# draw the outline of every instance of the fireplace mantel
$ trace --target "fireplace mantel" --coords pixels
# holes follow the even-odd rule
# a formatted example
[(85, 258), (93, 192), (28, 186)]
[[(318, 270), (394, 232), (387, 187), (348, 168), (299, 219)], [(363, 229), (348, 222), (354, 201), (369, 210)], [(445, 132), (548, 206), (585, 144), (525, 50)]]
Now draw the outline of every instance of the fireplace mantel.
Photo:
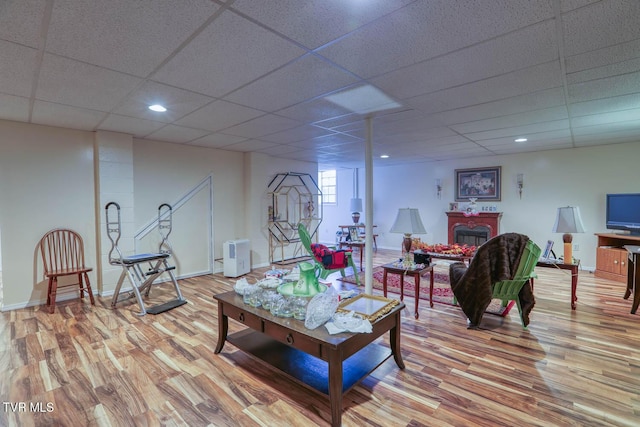
[(448, 219), (448, 244), (454, 244), (454, 231), (456, 227), (463, 226), (467, 227), (470, 229), (481, 226), (487, 227), (490, 231), (490, 238), (497, 236), (499, 233), (499, 222), (503, 212), (480, 212), (476, 215), (467, 215), (466, 213), (454, 211), (446, 212)]

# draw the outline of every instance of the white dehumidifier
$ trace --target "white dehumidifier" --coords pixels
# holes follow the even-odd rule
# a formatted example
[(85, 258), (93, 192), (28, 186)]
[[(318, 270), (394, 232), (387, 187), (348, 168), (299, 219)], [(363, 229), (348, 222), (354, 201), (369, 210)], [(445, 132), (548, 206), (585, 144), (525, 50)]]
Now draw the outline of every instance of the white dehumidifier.
[(247, 239), (239, 239), (224, 242), (223, 247), (223, 274), (227, 277), (237, 277), (246, 274), (250, 272), (250, 241)]

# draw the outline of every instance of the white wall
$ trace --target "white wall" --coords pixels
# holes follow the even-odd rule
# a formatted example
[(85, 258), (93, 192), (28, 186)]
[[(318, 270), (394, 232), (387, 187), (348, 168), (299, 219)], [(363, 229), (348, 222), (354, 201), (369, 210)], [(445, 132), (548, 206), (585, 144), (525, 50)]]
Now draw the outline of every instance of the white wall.
[[(98, 288), (98, 277), (110, 266), (96, 255), (98, 242), (109, 247), (111, 243), (103, 235), (104, 204), (111, 198), (123, 198), (132, 219), (126, 230), (129, 236), (156, 217), (159, 204), (174, 202), (210, 174), (213, 182), (213, 199), (214, 257), (221, 259), (223, 241), (244, 237), (252, 240), (252, 266), (268, 265), (267, 200), (267, 185), (276, 173), (294, 171), (318, 175), (315, 163), (289, 161), (268, 156), (133, 139), (129, 136), (110, 132), (88, 132), (5, 121), (0, 121), (0, 222), (4, 293), (3, 310), (41, 304), (46, 300), (46, 287), (35, 251), (37, 243), (45, 232), (55, 227), (66, 227), (78, 230), (85, 240), (86, 263), (95, 269), (90, 276), (95, 292)], [(206, 240), (201, 234), (206, 228), (201, 224), (209, 219), (201, 213), (208, 202), (198, 193), (193, 210), (185, 208), (174, 219), (174, 229), (170, 239), (174, 246), (180, 275), (197, 274), (203, 265), (201, 242)], [(101, 292), (107, 296), (113, 289), (113, 279)], [(222, 262), (214, 264), (214, 271), (222, 271)]]
[[(447, 242), (447, 212), (449, 202), (454, 201), (455, 169), (491, 166), (502, 166), (502, 201), (485, 203), (495, 205), (503, 213), (500, 232), (513, 231), (528, 235), (542, 246), (551, 238), (560, 247), (562, 235), (551, 233), (557, 208), (566, 205), (579, 206), (587, 233), (574, 235), (574, 244), (579, 246), (573, 257), (580, 258), (584, 268), (595, 268), (596, 237), (594, 233), (605, 232), (605, 194), (611, 192), (639, 192), (640, 170), (637, 165), (640, 154), (640, 142), (562, 150), (557, 150), (454, 161), (438, 162), (374, 168), (374, 221), (378, 226), (378, 247), (399, 248), (401, 235), (388, 233), (399, 207), (418, 207), (428, 234), (419, 237), (430, 243)], [(325, 208), (326, 221), (321, 228), (321, 239), (330, 241), (335, 238), (335, 223), (350, 221), (348, 200), (351, 196), (352, 171), (339, 172), (339, 205), (334, 209)], [(516, 186), (517, 173), (524, 173), (524, 190), (520, 200)], [(443, 190), (441, 199), (436, 198), (435, 178), (442, 179)], [(365, 193), (361, 185), (361, 196)]]
[[(636, 165), (640, 154), (640, 143), (633, 143), (453, 161), (417, 164), (406, 167), (376, 167), (374, 173), (374, 221), (377, 227), (379, 247), (398, 248), (401, 236), (388, 233), (398, 207), (419, 207), (428, 234), (420, 237), (429, 242), (446, 242), (446, 210), (453, 199), (454, 169), (502, 165), (502, 201), (495, 203), (503, 214), (501, 232), (517, 231), (528, 235), (540, 243), (552, 238), (559, 244), (561, 236), (551, 233), (557, 207), (569, 205), (580, 206), (588, 233), (574, 235), (574, 241), (580, 248), (575, 254), (587, 268), (595, 266), (595, 232), (604, 232), (604, 195), (609, 192), (637, 192), (640, 173)], [(98, 269), (100, 265), (96, 257), (97, 231), (96, 220), (105, 214), (94, 187), (94, 133), (5, 121), (0, 121), (0, 225), (5, 309), (42, 303), (46, 298), (41, 268), (35, 252), (36, 244), (45, 232), (57, 226), (76, 229), (84, 238), (88, 264)], [(214, 255), (221, 258), (223, 241), (246, 237), (252, 241), (252, 263), (254, 267), (268, 264), (268, 234), (266, 226), (268, 200), (267, 185), (276, 173), (295, 171), (318, 176), (315, 163), (290, 161), (259, 154), (248, 154), (142, 140), (131, 140), (133, 144), (135, 223), (139, 227), (156, 214), (159, 203), (170, 201), (212, 173), (214, 184)], [(320, 228), (320, 240), (333, 242), (337, 225), (350, 222), (349, 200), (352, 196), (352, 170), (339, 170), (338, 175), (338, 205), (324, 208), (324, 221)], [(522, 200), (518, 197), (514, 179), (518, 173), (525, 173), (525, 185)], [(442, 198), (437, 200), (434, 185), (435, 178), (440, 178), (444, 187)], [(364, 169), (360, 169), (360, 197), (364, 198)], [(97, 276), (95, 271), (90, 277), (95, 285)], [(216, 270), (222, 270), (222, 263), (217, 263)]]
[[(7, 308), (35, 304), (46, 299), (47, 284), (43, 281), (41, 262), (35, 247), (43, 235), (50, 230), (58, 227), (75, 229), (83, 238), (87, 265), (96, 266), (96, 251), (94, 199), (93, 133), (4, 121), (0, 121), (0, 228), (2, 232), (3, 275), (4, 297), (3, 306)], [(90, 280), (95, 283), (95, 271), (90, 276)]]
[[(244, 234), (245, 203), (243, 194), (244, 176), (243, 153), (210, 149), (199, 147), (141, 140), (134, 140), (134, 183), (136, 203), (135, 220), (136, 230), (158, 216), (158, 206), (162, 203), (173, 203), (183, 196), (211, 174), (213, 186), (213, 259), (222, 259), (222, 245), (224, 241), (235, 239)], [(202, 190), (188, 205), (175, 212), (173, 230), (170, 238), (176, 258), (178, 275), (188, 275), (203, 271), (210, 260), (202, 257), (208, 253), (209, 230), (210, 224), (203, 221), (209, 221), (206, 190)], [(222, 262), (215, 262), (214, 271), (222, 271)]]

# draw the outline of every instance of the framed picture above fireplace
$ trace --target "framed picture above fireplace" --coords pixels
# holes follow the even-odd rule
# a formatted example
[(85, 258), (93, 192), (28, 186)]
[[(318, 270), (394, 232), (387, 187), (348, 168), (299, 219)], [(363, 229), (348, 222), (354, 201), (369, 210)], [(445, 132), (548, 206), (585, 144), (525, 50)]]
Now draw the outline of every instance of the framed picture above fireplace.
[(492, 167), (468, 169), (455, 169), (455, 176), (456, 190), (455, 200), (460, 201), (466, 201), (472, 198), (482, 201), (501, 201), (501, 166)]

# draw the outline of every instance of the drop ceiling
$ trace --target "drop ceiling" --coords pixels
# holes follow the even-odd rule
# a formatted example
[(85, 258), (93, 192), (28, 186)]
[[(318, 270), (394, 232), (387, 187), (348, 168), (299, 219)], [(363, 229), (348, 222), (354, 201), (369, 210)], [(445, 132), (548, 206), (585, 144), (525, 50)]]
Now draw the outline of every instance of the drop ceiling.
[[(317, 162), (323, 167), (356, 167), (364, 164), (365, 117), (330, 101), (329, 96), (368, 85), (383, 93), (400, 106), (373, 113), (373, 149), (376, 165), (434, 161), (640, 141), (640, 2), (636, 0), (246, 0), (224, 1), (196, 0), (120, 0), (100, 1), (56, 0), (5, 0), (0, 3), (0, 119), (94, 131), (105, 130), (130, 134), (137, 138), (245, 152), (260, 152), (279, 157)], [(167, 106), (167, 113), (153, 113), (146, 106), (157, 103)], [(528, 139), (524, 144), (513, 141), (522, 136)], [(376, 158), (387, 153), (390, 159)]]

